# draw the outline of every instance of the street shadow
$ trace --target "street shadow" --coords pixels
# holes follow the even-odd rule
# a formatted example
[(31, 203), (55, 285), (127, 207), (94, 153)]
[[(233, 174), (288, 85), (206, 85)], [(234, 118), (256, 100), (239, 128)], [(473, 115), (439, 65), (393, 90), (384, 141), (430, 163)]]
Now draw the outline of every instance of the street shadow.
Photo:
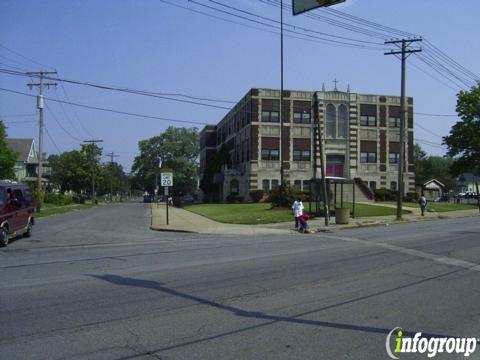
[[(386, 328), (335, 322), (305, 319), (301, 317), (369, 299), (435, 280), (468, 270), (462, 268), (437, 275), (409, 283), (345, 301), (333, 304), (290, 316), (285, 316), (277, 315), (256, 311), (247, 310), (224, 304), (211, 300), (175, 290), (166, 286), (162, 282), (132, 278), (109, 274), (103, 275), (87, 275), (94, 278), (108, 282), (120, 286), (128, 286), (156, 290), (169, 295), (185, 299), (200, 304), (206, 305), (242, 317), (263, 320), (267, 320), (267, 322), (246, 327), (239, 329), (210, 336), (145, 352), (145, 353), (119, 358), (119, 360), (125, 360), (178, 348), (237, 334), (264, 327), (281, 322), (352, 331), (357, 331), (385, 335), (391, 332), (392, 328)], [(429, 338), (434, 337), (454, 337), (454, 336), (442, 334), (422, 333), (423, 337)], [(417, 331), (412, 331), (404, 330), (404, 335), (413, 337)]]

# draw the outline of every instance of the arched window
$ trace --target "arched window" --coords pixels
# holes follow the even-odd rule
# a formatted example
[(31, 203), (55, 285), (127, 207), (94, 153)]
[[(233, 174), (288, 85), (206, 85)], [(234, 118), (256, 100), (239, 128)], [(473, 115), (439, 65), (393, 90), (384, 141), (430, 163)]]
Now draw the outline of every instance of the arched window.
[(328, 138), (332, 138), (336, 136), (335, 131), (336, 113), (336, 109), (334, 105), (330, 104), (328, 104), (326, 108), (326, 137)]
[(345, 138), (347, 137), (348, 125), (348, 111), (347, 107), (343, 104), (339, 106), (338, 113), (338, 118), (337, 137), (340, 138)]

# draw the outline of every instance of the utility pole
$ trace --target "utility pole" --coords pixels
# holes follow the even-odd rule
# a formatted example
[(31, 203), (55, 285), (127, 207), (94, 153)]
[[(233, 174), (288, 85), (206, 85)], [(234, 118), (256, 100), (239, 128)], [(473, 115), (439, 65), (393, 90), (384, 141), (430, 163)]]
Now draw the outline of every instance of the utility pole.
[(280, 150), (279, 148), (280, 162), (280, 181), (281, 189), (283, 189), (282, 185), (284, 180), (284, 166), (283, 159), (284, 161), (283, 146), (283, 136), (284, 132), (282, 108), (283, 106), (283, 88), (284, 84), (283, 73), (284, 73), (283, 68), (283, 0), (280, 0), (280, 25), (281, 29), (280, 34), (280, 66), (281, 78), (280, 101), (279, 115), (280, 119), (280, 137), (279, 144)]
[(56, 83), (44, 83), (44, 79), (45, 75), (57, 74), (56, 70), (52, 72), (42, 71), (37, 72), (27, 72), (28, 75), (39, 78), (39, 83), (30, 83), (26, 85), (31, 89), (35, 86), (39, 88), (37, 99), (37, 108), (39, 111), (39, 144), (38, 157), (37, 180), (37, 195), (39, 198), (37, 202), (37, 211), (41, 211), (41, 202), (40, 198), (42, 193), (42, 181), (43, 159), (43, 138), (44, 116), (43, 112), (44, 106), (44, 102), (43, 91), (44, 87), (56, 86)]
[[(90, 158), (91, 162), (92, 180), (92, 205), (94, 205), (98, 202), (96, 200), (95, 185), (95, 175), (94, 156), (93, 152), (94, 148), (92, 145), (91, 159)], [(84, 140), (84, 143), (90, 143), (88, 144), (94, 145), (97, 143), (103, 142), (103, 140), (99, 139), (93, 139), (89, 140)]]
[[(113, 151), (111, 152), (106, 154), (107, 157), (110, 157), (110, 165), (112, 166), (114, 162), (114, 158), (117, 157), (119, 157), (119, 155), (115, 155)], [(112, 178), (112, 174), (109, 174), (110, 180), (110, 201), (113, 202), (113, 191)]]
[[(319, 145), (320, 166), (321, 172), (321, 182), (323, 197), (324, 206), (325, 226), (329, 226), (329, 201), (326, 183), (324, 158), (323, 143), (322, 139), (323, 137), (320, 124), (319, 117), (319, 113), (318, 96), (316, 91), (314, 94), (314, 117), (316, 128), (316, 132), (318, 137)], [(317, 178), (316, 172), (313, 178)], [(315, 168), (316, 170), (316, 163)]]
[(401, 55), (401, 91), (400, 122), (400, 150), (398, 162), (398, 181), (397, 204), (397, 220), (402, 220), (402, 206), (404, 190), (404, 185), (403, 178), (405, 159), (405, 122), (407, 110), (406, 102), (405, 89), (406, 63), (406, 58), (412, 53), (419, 52), (423, 49), (409, 49), (408, 46), (413, 42), (423, 41), (421, 38), (416, 38), (412, 39), (406, 39), (385, 41), (385, 44), (393, 44), (397, 45), (401, 44), (401, 50), (393, 50), (383, 54), (388, 55)]

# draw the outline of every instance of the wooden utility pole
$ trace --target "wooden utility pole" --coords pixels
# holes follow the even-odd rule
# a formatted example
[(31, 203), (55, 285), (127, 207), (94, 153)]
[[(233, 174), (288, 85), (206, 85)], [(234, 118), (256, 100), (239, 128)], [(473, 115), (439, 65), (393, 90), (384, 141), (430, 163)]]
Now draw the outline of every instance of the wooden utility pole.
[[(106, 156), (110, 157), (110, 165), (112, 166), (114, 163), (114, 158), (119, 157), (119, 155), (115, 155), (113, 151), (111, 152), (106, 154)], [(112, 178), (112, 174), (109, 174), (110, 182), (110, 201), (113, 202), (113, 187)]]
[[(38, 155), (37, 180), (37, 196), (40, 197), (42, 192), (42, 183), (43, 161), (43, 139), (44, 117), (44, 100), (43, 93), (44, 87), (56, 86), (56, 83), (44, 83), (44, 79), (45, 75), (57, 74), (56, 70), (52, 72), (42, 71), (37, 72), (27, 72), (27, 74), (33, 77), (37, 77), (40, 81), (37, 83), (30, 83), (26, 85), (31, 89), (34, 87), (38, 87), (39, 90), (37, 98), (37, 108), (39, 111), (39, 139), (38, 146), (39, 144)], [(39, 197), (37, 204), (37, 211), (41, 211), (41, 201)]]
[(401, 87), (400, 132), (400, 150), (398, 162), (398, 181), (397, 204), (397, 220), (402, 220), (402, 206), (404, 191), (404, 183), (403, 178), (405, 159), (405, 122), (407, 110), (405, 93), (406, 59), (412, 53), (423, 51), (420, 49), (408, 49), (408, 46), (413, 42), (423, 41), (420, 37), (414, 39), (406, 39), (385, 41), (385, 44), (393, 44), (397, 45), (400, 44), (401, 48), (400, 50), (395, 50), (385, 53), (385, 55), (401, 55)]

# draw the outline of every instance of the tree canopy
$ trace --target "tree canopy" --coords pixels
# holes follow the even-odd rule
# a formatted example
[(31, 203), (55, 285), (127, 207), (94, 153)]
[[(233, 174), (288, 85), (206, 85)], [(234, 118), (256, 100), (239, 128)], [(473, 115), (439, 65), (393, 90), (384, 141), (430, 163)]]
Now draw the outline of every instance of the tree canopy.
[(460, 91), (457, 97), (457, 103), (456, 110), (461, 120), (456, 123), (452, 128), (449, 135), (443, 138), (443, 142), (448, 148), (448, 155), (456, 158), (452, 166), (452, 172), (456, 175), (465, 172), (478, 172), (480, 169), (480, 84), (471, 88), (471, 91)]
[(0, 179), (15, 179), (15, 175), (14, 168), (16, 160), (16, 155), (7, 145), (6, 140), (7, 136), (6, 131), (4, 124), (2, 120), (0, 120)]
[(445, 185), (447, 189), (455, 189), (455, 183), (454, 176), (451, 171), (451, 167), (454, 161), (452, 157), (430, 156), (427, 155), (418, 144), (415, 144), (414, 153), (414, 163), (416, 180), (417, 184), (422, 184), (431, 179), (437, 179)]
[(139, 146), (140, 154), (135, 159), (131, 170), (135, 173), (135, 180), (136, 186), (153, 193), (155, 186), (155, 179), (160, 177), (160, 170), (158, 166), (158, 159), (162, 160), (162, 167), (167, 167), (173, 170), (174, 181), (173, 194), (186, 194), (194, 191), (196, 187), (196, 182), (197, 164), (199, 152), (199, 136), (196, 128), (177, 128), (171, 126), (158, 136), (139, 141)]

